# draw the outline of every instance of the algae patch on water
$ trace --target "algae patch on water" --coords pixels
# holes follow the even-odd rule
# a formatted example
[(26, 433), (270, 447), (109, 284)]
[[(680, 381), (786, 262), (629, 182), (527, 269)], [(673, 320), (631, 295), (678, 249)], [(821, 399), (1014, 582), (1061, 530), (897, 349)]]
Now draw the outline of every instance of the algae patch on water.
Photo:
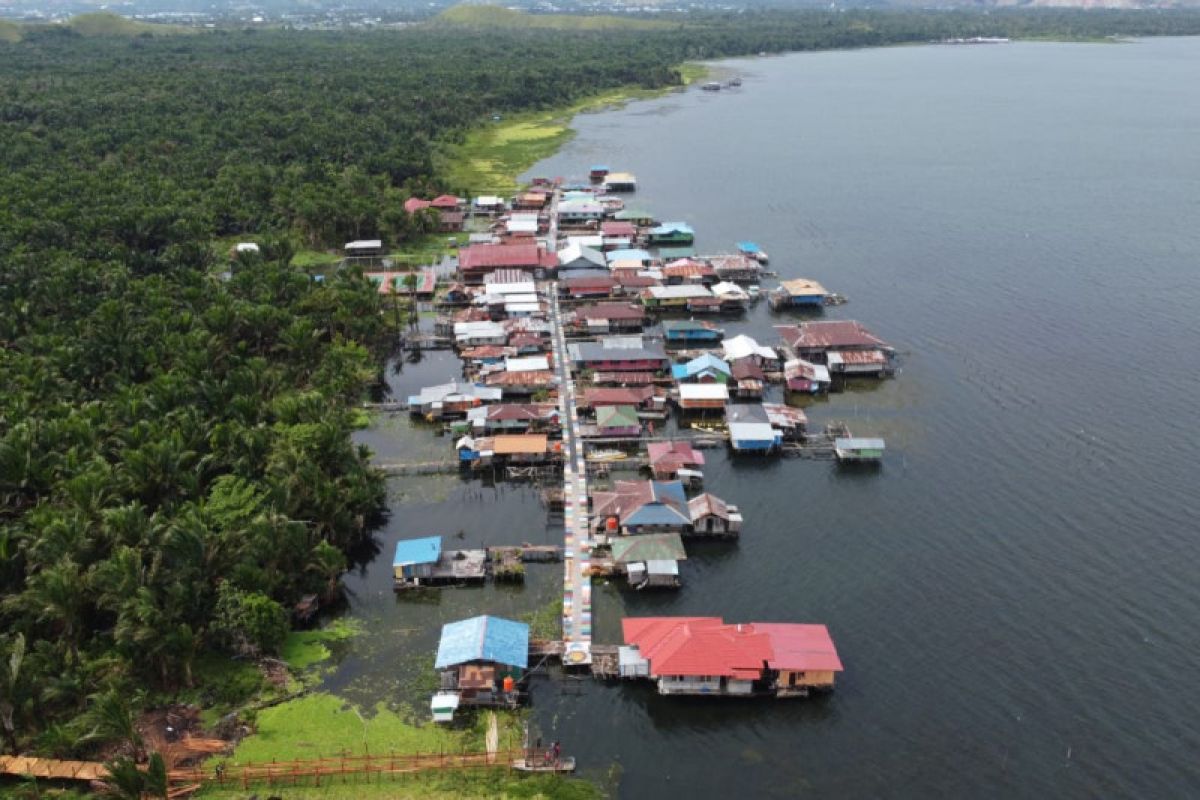
[(462, 734), (429, 724), (419, 726), (381, 704), (366, 712), (329, 693), (314, 693), (259, 711), (255, 720), (256, 733), (242, 741), (233, 754), (233, 760), (238, 763), (309, 758), (342, 754), (441, 752), (451, 752), (461, 748)]
[(348, 640), (362, 631), (362, 624), (356, 620), (339, 619), (322, 628), (308, 631), (293, 631), (286, 640), (281, 655), (283, 659), (293, 671), (301, 671), (330, 658), (333, 654), (329, 645)]

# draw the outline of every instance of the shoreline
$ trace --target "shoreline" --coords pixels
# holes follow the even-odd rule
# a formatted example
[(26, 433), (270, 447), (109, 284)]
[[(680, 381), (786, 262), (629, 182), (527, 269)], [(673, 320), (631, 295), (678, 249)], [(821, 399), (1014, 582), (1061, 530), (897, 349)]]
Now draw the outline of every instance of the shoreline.
[(712, 74), (711, 62), (684, 62), (676, 66), (682, 80), (681, 84), (652, 89), (630, 86), (620, 87), (588, 96), (572, 104), (543, 111), (522, 113), (489, 123), (485, 122), (468, 132), (463, 142), (439, 147), (434, 154), (435, 170), (452, 191), (462, 194), (510, 194), (519, 188), (518, 176), (540, 161), (554, 154), (575, 135), (570, 125), (576, 115), (622, 107), (630, 102), (661, 97), (674, 92), (682, 91)]

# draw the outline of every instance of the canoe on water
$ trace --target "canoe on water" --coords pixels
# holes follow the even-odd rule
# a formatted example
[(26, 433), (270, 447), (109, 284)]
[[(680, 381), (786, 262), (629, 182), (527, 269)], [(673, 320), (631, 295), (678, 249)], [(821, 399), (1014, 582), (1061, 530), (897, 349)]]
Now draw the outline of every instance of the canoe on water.
[(538, 758), (528, 759), (520, 758), (513, 761), (513, 769), (524, 772), (548, 772), (552, 773), (573, 772), (576, 764), (575, 757), (561, 757), (556, 761), (552, 760), (548, 761)]

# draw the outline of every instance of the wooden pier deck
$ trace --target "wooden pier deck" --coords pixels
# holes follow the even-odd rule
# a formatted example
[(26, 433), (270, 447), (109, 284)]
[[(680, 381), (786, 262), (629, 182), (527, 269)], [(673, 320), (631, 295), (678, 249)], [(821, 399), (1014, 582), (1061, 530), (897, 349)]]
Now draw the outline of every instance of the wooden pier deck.
[(553, 327), (554, 362), (560, 388), (559, 398), (561, 418), (563, 422), (564, 482), (563, 496), (564, 512), (564, 574), (562, 636), (564, 644), (563, 665), (585, 666), (591, 663), (591, 643), (592, 621), (588, 511), (587, 466), (580, 434), (580, 425), (574, 380), (571, 373), (559, 303), (557, 281), (550, 284), (550, 316)]

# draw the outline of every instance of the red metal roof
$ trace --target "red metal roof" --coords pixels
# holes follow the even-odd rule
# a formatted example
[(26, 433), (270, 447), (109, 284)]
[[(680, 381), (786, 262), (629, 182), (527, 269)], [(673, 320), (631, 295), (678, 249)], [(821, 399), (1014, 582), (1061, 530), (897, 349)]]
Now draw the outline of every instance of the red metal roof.
[(477, 244), (462, 248), (459, 252), (459, 266), (461, 271), (474, 271), (503, 268), (529, 268), (558, 266), (557, 254), (545, 251), (535, 244)]
[(596, 275), (594, 276), (582, 276), (566, 279), (561, 282), (563, 286), (569, 290), (586, 289), (592, 288), (599, 289), (610, 289), (617, 284), (616, 279), (608, 275)]
[(604, 236), (612, 236), (616, 237), (623, 236), (634, 236), (636, 233), (636, 228), (631, 222), (615, 221), (606, 221), (601, 224), (601, 234)]
[(626, 644), (637, 645), (642, 656), (650, 662), (652, 676), (711, 676), (736, 677), (752, 673), (758, 678), (773, 654), (770, 639), (765, 633), (755, 633), (752, 626), (726, 625), (718, 618), (683, 619), (661, 618), (631, 638), (626, 628)]
[(591, 305), (581, 306), (576, 309), (577, 316), (584, 319), (613, 320), (643, 320), (646, 312), (640, 307), (624, 303), (602, 303)]
[(763, 371), (753, 356), (748, 356), (730, 361), (731, 375), (735, 380), (765, 380), (765, 376)]
[(437, 197), (430, 203), (433, 207), (441, 209), (453, 209), (457, 207), (461, 201), (454, 195), (445, 194)]
[(430, 201), (418, 198), (410, 198), (404, 202), (404, 209), (406, 213), (412, 214), (418, 211), (429, 208), (431, 205)]
[(753, 628), (769, 635), (774, 654), (767, 664), (773, 669), (800, 671), (843, 671), (843, 666), (826, 626), (818, 624), (774, 623), (753, 623)]
[(764, 668), (800, 671), (839, 671), (843, 668), (826, 626), (784, 623), (725, 624), (720, 618), (700, 617), (623, 618), (622, 623), (625, 644), (637, 646), (641, 655), (650, 661), (651, 675), (720, 676), (747, 679), (758, 678)]
[(658, 279), (648, 276), (638, 275), (632, 270), (624, 269), (626, 270), (615, 270), (613, 274), (618, 284), (623, 287), (628, 288), (644, 288), (661, 285)]
[(663, 269), (663, 274), (667, 277), (685, 278), (694, 277), (711, 277), (716, 275), (715, 270), (710, 264), (683, 259), (666, 265)]
[(607, 405), (639, 405), (653, 395), (653, 389), (647, 385), (640, 387), (592, 387), (585, 390), (582, 406), (587, 407), (593, 407)]
[(794, 348), (803, 349), (827, 349), (875, 347), (887, 347), (887, 343), (873, 334), (860, 323), (853, 320), (839, 320), (801, 323), (796, 325), (783, 325), (775, 327), (787, 343)]
[(682, 441), (670, 441), (668, 442), (652, 442), (647, 444), (649, 460), (652, 465), (656, 465), (667, 462), (681, 466), (706, 464), (703, 453), (693, 447), (690, 443)]

